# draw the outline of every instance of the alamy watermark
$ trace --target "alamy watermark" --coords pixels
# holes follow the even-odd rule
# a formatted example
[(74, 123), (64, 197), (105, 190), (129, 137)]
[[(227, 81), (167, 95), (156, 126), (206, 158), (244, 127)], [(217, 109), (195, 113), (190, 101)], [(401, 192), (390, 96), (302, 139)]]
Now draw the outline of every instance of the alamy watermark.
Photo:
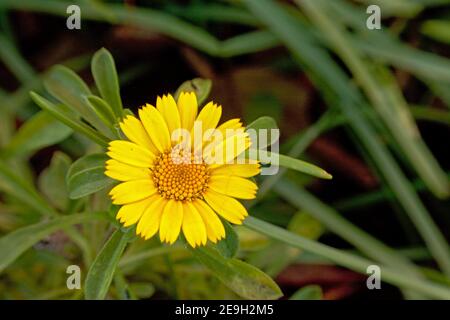
[(69, 265), (66, 270), (66, 273), (69, 274), (66, 281), (66, 285), (69, 290), (81, 289), (81, 270), (79, 266), (77, 265)]
[(66, 25), (69, 30), (73, 30), (75, 29), (80, 30), (81, 28), (81, 10), (79, 6), (77, 5), (71, 5), (67, 7), (66, 12), (69, 15), (66, 21)]
[(366, 13), (371, 15), (366, 19), (366, 26), (369, 30), (373, 30), (377, 29), (377, 30), (381, 29), (381, 8), (377, 5), (371, 5), (367, 7), (366, 12)]
[(380, 289), (381, 289), (381, 270), (379, 266), (377, 265), (369, 265), (366, 270), (366, 273), (370, 275), (367, 279), (366, 281), (366, 285), (369, 290)]

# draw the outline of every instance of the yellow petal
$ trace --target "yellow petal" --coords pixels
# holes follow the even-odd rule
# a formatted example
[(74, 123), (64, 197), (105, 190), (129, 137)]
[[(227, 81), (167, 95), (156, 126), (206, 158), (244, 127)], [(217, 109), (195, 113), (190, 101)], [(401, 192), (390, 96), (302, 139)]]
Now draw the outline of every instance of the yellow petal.
[(232, 176), (218, 176), (214, 175), (209, 178), (208, 186), (210, 189), (222, 194), (232, 197), (243, 199), (254, 199), (258, 188), (256, 184), (249, 180), (244, 178)]
[(165, 94), (162, 98), (158, 97), (156, 106), (158, 111), (160, 112), (166, 123), (168, 127), (170, 134), (171, 134), (175, 131), (181, 127), (180, 117), (176, 102), (169, 93), (166, 97)]
[(222, 111), (222, 107), (218, 105), (211, 101), (203, 107), (198, 116), (196, 120), (197, 121), (202, 123), (203, 129), (205, 131), (208, 129), (212, 128), (216, 128), (221, 116)]
[(153, 143), (160, 152), (164, 152), (168, 150), (171, 146), (171, 142), (169, 130), (165, 121), (160, 112), (154, 107), (148, 104), (146, 106), (139, 110), (139, 116), (142, 122), (144, 127), (151, 139)]
[(206, 230), (207, 235), (209, 240), (215, 243), (219, 240), (225, 237), (225, 230), (223, 225), (221, 221), (217, 215), (203, 200), (192, 201), (192, 205), (195, 207), (202, 218), (205, 224)]
[(128, 204), (121, 207), (118, 212), (116, 218), (117, 219), (124, 224), (124, 228), (130, 226), (136, 223), (142, 215), (147, 207), (153, 202), (153, 197), (150, 197), (143, 200)]
[(176, 241), (179, 235), (183, 219), (183, 206), (181, 201), (172, 200), (168, 200), (163, 212), (161, 219), (160, 230), (160, 241), (172, 244)]
[(254, 176), (259, 174), (260, 172), (260, 164), (255, 164), (249, 163), (251, 164), (229, 164), (218, 167), (212, 170), (212, 174), (215, 175), (230, 175), (242, 177), (246, 178)]
[(108, 150), (107, 155), (112, 158), (123, 163), (138, 167), (147, 168), (151, 167), (156, 156), (147, 149), (132, 142), (117, 140), (110, 142)]
[(211, 141), (204, 140), (203, 144), (205, 148), (205, 150), (213, 148), (225, 139), (237, 134), (241, 134), (246, 130), (242, 126), (242, 124), (239, 118), (235, 118), (227, 121), (217, 127), (217, 128), (211, 137), (206, 137)]
[(195, 120), (197, 116), (198, 109), (198, 105), (197, 100), (195, 93), (191, 92), (183, 92), (179, 94), (178, 102), (178, 106), (180, 117), (181, 127), (187, 130), (191, 131)]
[(111, 159), (106, 162), (106, 168), (105, 175), (113, 179), (121, 181), (126, 181), (146, 179), (150, 179), (151, 175), (150, 169), (146, 168), (137, 167), (125, 164), (116, 160)]
[(243, 219), (248, 215), (247, 211), (243, 205), (235, 199), (221, 194), (216, 192), (212, 190), (208, 190), (204, 195), (204, 198), (214, 211), (230, 222), (236, 224), (242, 224)]
[(222, 165), (227, 164), (232, 164), (233, 160), (250, 147), (251, 142), (247, 132), (241, 132), (237, 134), (227, 138), (223, 141), (212, 148), (205, 148), (204, 152), (204, 156), (206, 163), (210, 164), (210, 168), (215, 168)]
[(186, 239), (189, 244), (194, 248), (198, 245), (205, 245), (207, 240), (207, 236), (204, 222), (198, 211), (196, 209), (190, 202), (186, 202), (183, 206), (183, 218), (182, 229)]
[[(232, 139), (236, 139), (236, 141), (239, 141), (240, 137), (244, 137), (249, 134), (246, 134), (244, 128), (238, 129), (233, 129), (223, 133), (220, 130), (216, 129), (213, 134), (209, 139), (209, 141), (204, 141), (204, 145), (203, 154), (208, 155), (215, 152), (219, 150), (219, 145), (224, 144), (226, 140), (232, 141)], [(229, 142), (227, 146), (232, 146)], [(235, 136), (237, 138), (232, 138)]]
[(235, 118), (227, 121), (217, 127), (217, 130), (220, 130), (224, 136), (225, 138), (226, 134), (226, 130), (229, 129), (237, 130), (243, 128), (242, 125), (241, 121), (239, 118)]
[(191, 137), (192, 145), (194, 145), (196, 151), (201, 145), (202, 147), (203, 142), (207, 142), (213, 134), (215, 130), (209, 130), (216, 128), (221, 116), (222, 110), (221, 106), (217, 105), (210, 101), (201, 111), (198, 116), (194, 123), (194, 127), (191, 132)]
[(129, 115), (119, 124), (121, 129), (128, 139), (137, 144), (141, 146), (150, 150), (153, 154), (157, 154), (158, 152), (157, 148), (155, 147), (142, 124), (140, 120), (133, 116)]
[(162, 215), (164, 208), (167, 202), (167, 200), (162, 197), (157, 193), (155, 196), (156, 199), (147, 207), (138, 223), (136, 230), (136, 233), (141, 236), (147, 240), (155, 235), (159, 229)]
[(157, 192), (152, 180), (148, 179), (143, 180), (135, 180), (121, 183), (112, 189), (109, 194), (112, 198), (114, 204), (118, 205), (130, 203), (145, 199), (145, 198), (149, 197)]

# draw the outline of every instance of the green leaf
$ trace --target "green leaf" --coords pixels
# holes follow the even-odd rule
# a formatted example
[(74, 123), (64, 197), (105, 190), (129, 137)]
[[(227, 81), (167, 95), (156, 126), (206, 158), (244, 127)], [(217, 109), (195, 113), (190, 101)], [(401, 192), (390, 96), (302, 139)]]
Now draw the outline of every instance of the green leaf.
[[(248, 151), (252, 159), (255, 154), (262, 164), (271, 164), (271, 158), (278, 158), (278, 165), (284, 167), (312, 175), (324, 179), (332, 179), (332, 176), (324, 170), (314, 165), (298, 159), (268, 151), (252, 149)], [(247, 129), (253, 129), (257, 131), (263, 129), (271, 130), (272, 129), (278, 129), (276, 122), (273, 118), (264, 116), (257, 119), (247, 126)], [(274, 142), (269, 134), (267, 141), (260, 141), (256, 144), (252, 140), (252, 146), (256, 146), (261, 149), (267, 147), (268, 141), (270, 145)]]
[(76, 214), (68, 216), (60, 217), (51, 220), (28, 226), (18, 229), (0, 238), (0, 273), (24, 252), (40, 240), (46, 237), (56, 231), (71, 225), (104, 218), (104, 215), (97, 213), (85, 213), (83, 214)]
[(67, 138), (73, 131), (52, 116), (48, 112), (42, 111), (35, 115), (22, 125), (12, 139), (4, 152), (5, 152), (7, 156), (29, 154), (35, 151), (55, 144)]
[(39, 177), (38, 181), (39, 189), (43, 193), (53, 206), (61, 210), (66, 209), (69, 201), (65, 178), (72, 162), (68, 156), (61, 152), (57, 151), (53, 156), (50, 165), (45, 169), (43, 171)]
[(98, 118), (108, 129), (109, 136), (115, 139), (120, 138), (118, 128), (120, 127), (116, 123), (115, 117), (112, 112), (109, 105), (102, 99), (96, 96), (92, 95), (84, 98), (86, 103), (89, 109), (94, 113), (95, 113)]
[(114, 288), (118, 299), (121, 300), (134, 300), (136, 299), (134, 295), (131, 291), (129, 287), (129, 285), (126, 279), (123, 275), (121, 271), (122, 270), (116, 270), (116, 271), (113, 277), (114, 284)]
[(30, 94), (33, 101), (40, 107), (45, 110), (52, 115), (57, 119), (69, 127), (78, 132), (83, 134), (98, 144), (104, 147), (108, 146), (109, 139), (100, 133), (96, 131), (89, 126), (82, 122), (80, 120), (72, 110), (62, 104), (56, 105), (32, 91)]
[[(252, 138), (252, 148), (263, 149), (270, 145), (271, 145), (277, 141), (280, 135), (272, 137), (272, 130), (279, 130), (276, 121), (271, 117), (266, 116), (262, 116), (251, 123), (247, 126), (247, 131), (254, 130), (255, 137), (251, 133), (250, 137)], [(267, 137), (263, 139), (259, 140), (260, 134), (260, 130), (267, 130)]]
[(66, 67), (58, 65), (58, 66), (53, 67), (44, 81), (44, 85), (47, 91), (64, 104), (73, 110), (103, 134), (111, 138), (109, 130), (98, 117), (89, 107), (86, 103), (84, 97), (92, 94), (88, 87), (80, 77), (74, 72)]
[(271, 117), (266, 116), (262, 116), (255, 120), (247, 126), (247, 129), (253, 129), (257, 130), (264, 129), (278, 129), (278, 126), (275, 120)]
[(16, 77), (22, 84), (29, 83), (35, 79), (35, 72), (29, 64), (23, 57), (21, 53), (17, 50), (16, 46), (4, 35), (0, 34), (0, 59), (4, 64)]
[(185, 81), (177, 90), (175, 94), (175, 99), (177, 100), (181, 92), (194, 92), (196, 95), (199, 107), (203, 104), (209, 95), (211, 90), (212, 85), (212, 81), (208, 79), (196, 78), (191, 80)]
[(321, 287), (317, 285), (310, 285), (303, 287), (294, 293), (290, 298), (290, 300), (322, 300), (323, 296), (323, 293)]
[(135, 115), (132, 110), (131, 110), (127, 108), (125, 109), (124, 110), (124, 114), (125, 116), (129, 115), (131, 116), (135, 116)]
[(56, 213), (53, 208), (49, 206), (47, 202), (41, 197), (32, 184), (27, 181), (23, 179), (15, 172), (11, 168), (7, 163), (0, 159), (0, 189), (6, 193), (16, 198), (21, 201), (29, 207), (35, 210), (43, 215), (51, 215)]
[(232, 226), (226, 221), (222, 220), (225, 230), (225, 238), (218, 242), (215, 246), (219, 253), (226, 258), (233, 258), (236, 254), (239, 248), (239, 238), (236, 232)]
[(44, 81), (44, 85), (47, 91), (52, 95), (63, 103), (71, 108), (87, 120), (92, 116), (87, 109), (81, 97), (92, 94), (86, 83), (74, 72), (70, 69), (61, 65), (57, 65), (52, 68)]
[(96, 85), (102, 97), (108, 104), (112, 108), (112, 112), (116, 115), (117, 118), (121, 118), (123, 114), (123, 107), (120, 95), (120, 87), (114, 60), (109, 51), (104, 48), (102, 48), (95, 53), (92, 60), (91, 67), (92, 73), (96, 83)]
[[(276, 164), (277, 161), (270, 161), (274, 158), (278, 158), (278, 164), (279, 166), (305, 173), (319, 178), (326, 179), (332, 179), (332, 175), (327, 172), (319, 167), (310, 163), (297, 159), (284, 155), (266, 151), (261, 150), (257, 150), (251, 149), (249, 152), (251, 158), (256, 158), (263, 164)], [(254, 155), (259, 155), (256, 157)]]
[(117, 123), (117, 122), (116, 118), (109, 105), (106, 101), (94, 95), (91, 95), (86, 97), (87, 102), (95, 111), (101, 120), (106, 124), (110, 126), (111, 126)]
[(203, 264), (220, 280), (233, 291), (244, 298), (249, 299), (277, 299), (282, 296), (282, 292), (275, 282), (265, 273), (253, 266), (235, 258), (227, 259), (223, 257), (214, 249), (210, 247), (200, 247), (195, 249), (191, 249), (195, 257)]
[(143, 299), (150, 298), (155, 292), (156, 291), (154, 286), (150, 283), (146, 282), (134, 282), (129, 285), (129, 288), (134, 294), (138, 299)]
[[(280, 99), (275, 92), (262, 92), (258, 91), (252, 95), (249, 99), (249, 101), (244, 104), (243, 113), (243, 117), (246, 123), (256, 122), (255, 121), (262, 117), (271, 117), (273, 120), (266, 119), (270, 121), (267, 125), (268, 125), (270, 129), (273, 125), (277, 126), (275, 121), (279, 121), (282, 115), (283, 111), (283, 103)], [(269, 78), (272, 79), (274, 78), (267, 77), (264, 81), (268, 81)], [(284, 85), (280, 85), (279, 88), (285, 88)], [(274, 88), (274, 91), (278, 90)]]
[(115, 270), (129, 239), (129, 233), (124, 233), (119, 229), (114, 232), (114, 233), (105, 244), (95, 259), (88, 272), (84, 286), (85, 298), (91, 300), (100, 300), (105, 298), (114, 275)]
[[(15, 130), (15, 119), (14, 115), (11, 111), (6, 108), (5, 107), (2, 111), (2, 115), (0, 118), (0, 148), (3, 148), (7, 146), (10, 142)], [(5, 99), (6, 95), (2, 95), (0, 91), (0, 99)]]
[(326, 179), (332, 179), (332, 175), (327, 172), (321, 168), (317, 166), (307, 162), (287, 156), (279, 154), (279, 165), (286, 168), (291, 169), (311, 175), (319, 178)]
[(310, 214), (304, 211), (300, 211), (293, 215), (293, 216), (289, 222), (287, 229), (292, 232), (302, 236), (309, 239), (317, 239), (325, 232), (325, 228), (323, 224), (319, 220), (315, 218)]
[(93, 154), (82, 157), (73, 163), (67, 175), (66, 180), (69, 192), (69, 197), (72, 199), (77, 199), (99, 191), (113, 184), (115, 181), (104, 175), (105, 167), (105, 163), (108, 158), (106, 154), (101, 153), (97, 154)]
[(422, 24), (421, 28), (421, 32), (429, 37), (434, 39), (443, 43), (450, 44), (450, 23), (449, 21), (439, 20), (429, 20)]
[(263, 29), (240, 34), (236, 36), (231, 37), (227, 39), (222, 42), (221, 51), (217, 54), (221, 57), (224, 58), (248, 54), (262, 51), (274, 48), (274, 47), (279, 46), (279, 40), (270, 32)]
[(383, 18), (390, 17), (395, 17), (412, 18), (423, 10), (423, 6), (426, 1), (420, 2), (422, 1), (398, 0), (357, 0), (368, 6), (373, 4), (377, 5), (381, 8), (382, 12)]

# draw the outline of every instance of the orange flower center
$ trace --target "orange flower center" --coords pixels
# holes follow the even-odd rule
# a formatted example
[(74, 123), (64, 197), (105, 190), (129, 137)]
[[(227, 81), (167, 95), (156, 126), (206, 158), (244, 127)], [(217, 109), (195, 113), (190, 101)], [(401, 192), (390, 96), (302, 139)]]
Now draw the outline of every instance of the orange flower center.
[(190, 201), (202, 197), (208, 186), (209, 173), (207, 166), (199, 156), (195, 156), (191, 153), (177, 150), (172, 150), (161, 154), (156, 158), (152, 173), (152, 178), (157, 189), (160, 195), (167, 199), (172, 199), (180, 201)]

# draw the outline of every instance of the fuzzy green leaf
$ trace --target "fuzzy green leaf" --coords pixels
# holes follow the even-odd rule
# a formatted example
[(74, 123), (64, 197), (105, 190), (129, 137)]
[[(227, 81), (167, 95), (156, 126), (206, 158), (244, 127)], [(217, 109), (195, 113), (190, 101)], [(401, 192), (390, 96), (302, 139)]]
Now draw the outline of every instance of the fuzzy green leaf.
[[(263, 149), (270, 145), (274, 144), (278, 140), (279, 136), (272, 136), (272, 130), (278, 130), (278, 126), (275, 120), (271, 117), (266, 116), (262, 116), (251, 123), (247, 126), (247, 130), (254, 130), (255, 136), (249, 135), (252, 139), (252, 148)], [(260, 130), (267, 130), (267, 137), (264, 139), (260, 139)]]
[(199, 107), (203, 104), (209, 95), (211, 90), (212, 84), (211, 80), (199, 78), (196, 78), (191, 80), (185, 81), (177, 90), (175, 94), (175, 99), (177, 100), (181, 92), (194, 92), (196, 95)]
[(109, 51), (104, 48), (102, 48), (94, 54), (91, 66), (92, 73), (96, 83), (96, 85), (103, 99), (108, 103), (116, 117), (121, 118), (123, 113), (123, 107), (120, 95), (120, 87), (114, 60)]
[(317, 285), (310, 285), (303, 287), (294, 293), (290, 298), (290, 300), (321, 300), (323, 296), (323, 293), (321, 287)]
[(278, 164), (279, 166), (294, 170), (308, 174), (319, 178), (326, 179), (332, 179), (332, 175), (327, 172), (323, 169), (317, 166), (307, 162), (284, 155), (266, 151), (260, 150), (253, 150), (253, 149), (249, 151), (251, 159), (256, 158), (263, 164), (277, 164), (269, 159), (274, 159), (278, 158)]
[(247, 129), (253, 129), (257, 130), (264, 129), (278, 129), (278, 126), (275, 120), (271, 117), (266, 116), (262, 116), (250, 123), (247, 127)]
[(80, 120), (74, 112), (63, 104), (56, 105), (39, 95), (32, 91), (30, 94), (33, 101), (40, 107), (45, 110), (52, 115), (57, 119), (69, 127), (78, 132), (83, 134), (89, 138), (93, 141), (104, 147), (108, 145), (109, 139), (100, 133), (96, 131), (89, 126), (82, 122)]
[(114, 114), (110, 106), (105, 100), (100, 98), (100, 97), (93, 95), (91, 95), (86, 97), (87, 103), (95, 110), (97, 114), (102, 120), (105, 124), (109, 125), (113, 125), (117, 122)]
[(108, 158), (106, 155), (101, 153), (102, 154), (93, 154), (82, 157), (73, 163), (67, 175), (66, 180), (69, 192), (69, 197), (72, 199), (78, 199), (101, 190), (113, 184), (115, 181), (104, 175), (105, 167), (105, 162)]
[(263, 300), (277, 299), (282, 296), (282, 292), (275, 282), (265, 273), (253, 266), (235, 258), (227, 259), (221, 256), (214, 248), (208, 247), (200, 247), (192, 250), (195, 257), (203, 264), (220, 280), (233, 291), (244, 298), (249, 299), (265, 299)]
[(239, 238), (236, 232), (232, 226), (226, 221), (222, 220), (225, 230), (225, 238), (218, 242), (215, 247), (219, 252), (220, 254), (226, 258), (233, 258), (236, 254), (239, 248)]
[(86, 279), (84, 288), (85, 298), (92, 300), (100, 300), (105, 298), (113, 278), (116, 267), (129, 239), (129, 233), (124, 233), (119, 229), (113, 234), (105, 244), (95, 259), (88, 272)]
[(52, 68), (48, 75), (44, 80), (44, 84), (47, 91), (64, 104), (69, 107), (82, 117), (94, 127), (105, 135), (111, 138), (109, 129), (88, 106), (85, 101), (84, 97), (91, 95), (91, 91), (81, 78), (73, 71), (66, 67), (58, 65)]
[(61, 152), (55, 152), (52, 158), (50, 165), (40, 175), (38, 180), (39, 190), (43, 193), (53, 206), (63, 211), (67, 206), (69, 201), (68, 192), (65, 181), (65, 178), (72, 162), (68, 156)]

